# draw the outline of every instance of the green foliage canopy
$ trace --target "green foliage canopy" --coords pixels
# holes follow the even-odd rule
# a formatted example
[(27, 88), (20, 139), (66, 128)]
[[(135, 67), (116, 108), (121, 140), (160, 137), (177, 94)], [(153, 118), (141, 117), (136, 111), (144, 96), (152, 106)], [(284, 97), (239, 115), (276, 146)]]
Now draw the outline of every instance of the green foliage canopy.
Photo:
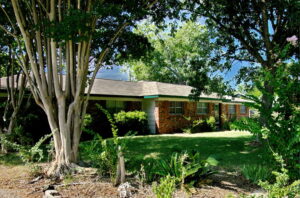
[[(132, 71), (134, 76), (137, 80), (151, 80), (155, 81), (190, 85), (198, 88), (198, 90), (207, 92), (213, 88), (224, 88), (222, 83), (222, 77), (215, 72), (217, 71), (223, 71), (229, 66), (223, 63), (223, 65), (219, 56), (216, 56), (222, 52), (221, 47), (214, 42), (216, 36), (215, 32), (210, 31), (204, 26), (194, 22), (190, 21), (185, 22), (173, 32), (170, 26), (168, 31), (159, 28), (149, 21), (145, 21), (137, 26), (136, 34), (145, 36), (148, 40), (153, 48), (154, 49), (139, 59), (129, 59), (126, 63)], [(215, 85), (221, 85), (219, 87)], [(214, 84), (214, 86), (209, 85)]]

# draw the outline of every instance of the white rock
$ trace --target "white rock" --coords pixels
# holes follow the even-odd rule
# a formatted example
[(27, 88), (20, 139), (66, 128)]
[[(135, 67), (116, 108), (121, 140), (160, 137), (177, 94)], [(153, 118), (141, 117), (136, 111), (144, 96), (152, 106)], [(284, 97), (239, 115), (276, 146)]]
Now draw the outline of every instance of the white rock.
[(43, 198), (61, 198), (61, 197), (58, 192), (59, 191), (53, 190), (46, 190), (44, 195)]

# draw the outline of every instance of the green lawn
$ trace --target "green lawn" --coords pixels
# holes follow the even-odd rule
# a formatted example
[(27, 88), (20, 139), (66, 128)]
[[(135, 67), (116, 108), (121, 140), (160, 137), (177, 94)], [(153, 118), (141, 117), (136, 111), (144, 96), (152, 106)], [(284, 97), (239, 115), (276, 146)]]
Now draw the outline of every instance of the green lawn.
[(249, 146), (247, 143), (253, 139), (253, 136), (247, 132), (227, 131), (225, 132), (215, 132), (192, 134), (155, 135), (145, 136), (137, 136), (128, 139), (126, 156), (127, 160), (127, 168), (132, 170), (138, 168), (142, 162), (150, 158), (159, 159), (168, 158), (174, 152), (180, 152), (186, 150), (195, 150), (199, 152), (203, 155), (203, 158), (212, 157), (219, 161), (219, 168), (230, 170), (238, 169), (245, 164), (251, 165), (252, 164), (258, 164), (265, 165), (268, 163), (266, 159), (266, 149), (264, 146), (258, 147)]
[[(140, 165), (148, 159), (165, 159), (170, 157), (172, 153), (193, 150), (200, 152), (204, 159), (210, 156), (219, 161), (219, 168), (229, 170), (235, 170), (240, 168), (247, 163), (248, 165), (255, 164), (268, 165), (266, 149), (264, 146), (258, 147), (249, 146), (247, 143), (253, 139), (253, 137), (250, 133), (244, 132), (227, 131), (225, 132), (214, 132), (191, 134), (150, 135), (148, 136), (136, 136), (123, 138), (127, 141), (127, 146), (125, 155), (126, 159), (126, 166), (129, 171), (140, 170)], [(13, 165), (22, 164), (20, 158), (14, 153), (6, 155), (0, 154), (0, 164), (9, 165)]]

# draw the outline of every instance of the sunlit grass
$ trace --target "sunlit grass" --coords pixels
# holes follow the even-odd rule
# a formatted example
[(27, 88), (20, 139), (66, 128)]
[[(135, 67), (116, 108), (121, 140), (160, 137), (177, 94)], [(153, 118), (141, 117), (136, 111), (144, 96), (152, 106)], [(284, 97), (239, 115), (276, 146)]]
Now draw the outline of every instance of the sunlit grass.
[(228, 131), (223, 132), (215, 132), (191, 134), (178, 134), (158, 135), (140, 136), (132, 137), (127, 140), (127, 150), (126, 154), (128, 169), (137, 170), (141, 163), (150, 158), (155, 159), (164, 159), (170, 157), (172, 153), (192, 150), (200, 152), (204, 159), (210, 156), (219, 161), (219, 168), (226, 169), (239, 169), (246, 164), (249, 165), (253, 164), (254, 165), (259, 164), (261, 165), (268, 164), (266, 148), (264, 146), (258, 147), (253, 147), (246, 143), (253, 140), (254, 138), (249, 132)]

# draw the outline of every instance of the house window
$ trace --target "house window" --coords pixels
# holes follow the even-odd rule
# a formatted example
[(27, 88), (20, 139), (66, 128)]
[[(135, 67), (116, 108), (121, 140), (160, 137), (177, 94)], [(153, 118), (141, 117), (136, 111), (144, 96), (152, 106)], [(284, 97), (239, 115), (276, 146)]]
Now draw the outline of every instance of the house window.
[(197, 103), (197, 114), (208, 114), (208, 103)]
[(246, 114), (246, 106), (245, 105), (241, 105), (240, 108), (240, 114)]
[(176, 115), (180, 114), (183, 114), (183, 102), (170, 102), (169, 111), (170, 114), (178, 114)]
[(125, 109), (124, 101), (119, 101), (107, 100), (106, 103), (106, 107), (109, 112), (114, 113), (120, 112), (120, 111)]
[(236, 114), (236, 105), (229, 105), (229, 114)]

